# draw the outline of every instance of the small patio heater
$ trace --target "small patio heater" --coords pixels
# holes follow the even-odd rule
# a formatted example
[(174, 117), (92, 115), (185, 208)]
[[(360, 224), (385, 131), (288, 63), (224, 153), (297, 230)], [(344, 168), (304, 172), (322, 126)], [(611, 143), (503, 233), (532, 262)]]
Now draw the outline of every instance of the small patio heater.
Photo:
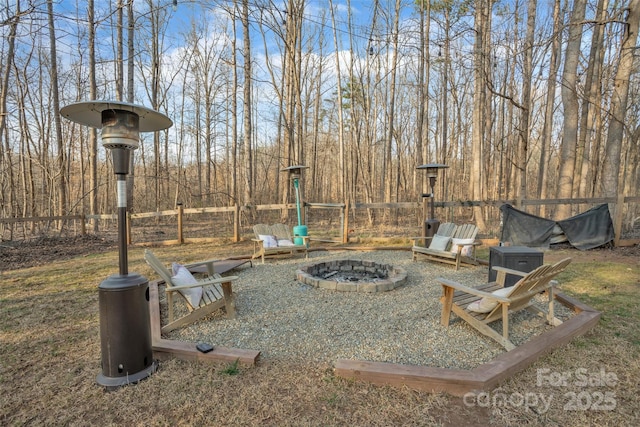
[(71, 104), (60, 109), (61, 115), (72, 121), (92, 127), (102, 129), (102, 145), (111, 151), (114, 169), (117, 179), (119, 274), (108, 277), (98, 286), (102, 361), (102, 371), (97, 377), (98, 384), (110, 389), (138, 382), (156, 371), (157, 366), (153, 358), (150, 327), (148, 279), (136, 273), (128, 273), (128, 262), (126, 232), (127, 211), (126, 176), (129, 172), (131, 152), (139, 147), (139, 132), (151, 132), (166, 129), (172, 126), (172, 121), (165, 115), (141, 106), (117, 101), (89, 101)]
[(431, 194), (422, 194), (423, 200), (426, 198), (431, 198), (430, 211), (430, 217), (424, 221), (423, 230), (423, 237), (433, 237), (436, 233), (441, 222), (435, 219), (434, 198), (434, 189), (439, 169), (444, 169), (449, 167), (443, 164), (425, 164), (417, 167), (418, 170), (426, 170), (427, 176), (429, 179), (429, 183), (431, 190)]
[(298, 225), (293, 227), (294, 243), (298, 245), (304, 244), (304, 239), (300, 236), (308, 236), (308, 228), (303, 222), (301, 211), (301, 201), (299, 183), (303, 169), (307, 168), (307, 166), (299, 165), (290, 166), (281, 170), (281, 172), (288, 172), (294, 186), (296, 195), (296, 206)]

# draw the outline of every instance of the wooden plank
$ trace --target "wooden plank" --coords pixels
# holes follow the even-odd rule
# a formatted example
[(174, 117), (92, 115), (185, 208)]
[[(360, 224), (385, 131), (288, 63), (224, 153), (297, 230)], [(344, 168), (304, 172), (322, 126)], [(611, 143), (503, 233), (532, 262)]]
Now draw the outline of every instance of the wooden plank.
[(566, 344), (572, 339), (585, 333), (597, 324), (601, 314), (588, 306), (568, 296), (558, 293), (556, 300), (579, 312), (578, 314), (550, 331), (544, 333), (519, 347), (500, 355), (496, 358), (471, 370), (449, 369), (356, 360), (337, 360), (334, 371), (338, 376), (371, 382), (378, 385), (405, 386), (415, 389), (433, 392), (444, 392), (457, 396), (462, 396), (467, 392), (492, 389), (501, 381), (528, 367), (543, 355), (557, 347)]
[[(252, 265), (251, 259), (227, 259), (223, 260), (213, 261), (214, 269), (215, 273), (219, 274), (223, 274), (240, 266), (244, 264), (249, 263)], [(201, 273), (206, 274), (208, 273), (206, 264), (202, 264), (189, 268), (189, 271), (193, 273)]]
[(390, 363), (340, 359), (336, 362), (334, 371), (337, 376), (370, 382), (374, 384), (401, 387), (406, 386), (413, 389), (431, 392), (446, 392), (460, 397), (470, 390), (482, 389), (484, 385), (483, 379), (472, 371), (397, 364)]
[(166, 340), (161, 337), (161, 322), (158, 283), (155, 281), (149, 283), (149, 300), (150, 322), (153, 355), (162, 361), (172, 357), (175, 357), (182, 360), (210, 362), (218, 362), (222, 361), (233, 362), (237, 360), (242, 364), (248, 366), (252, 366), (256, 364), (260, 355), (260, 351), (254, 350), (248, 350), (224, 347), (215, 347), (214, 350), (208, 353), (201, 353), (196, 348), (196, 343), (181, 341)]
[(140, 213), (131, 214), (130, 217), (131, 219), (135, 219), (152, 218), (166, 216), (173, 216), (178, 214), (178, 210), (166, 210), (162, 211), (159, 211)]
[(343, 203), (308, 203), (308, 202), (304, 205), (312, 209), (325, 209), (344, 208), (346, 205)]
[(201, 353), (196, 348), (196, 343), (162, 339), (152, 343), (154, 357), (164, 360), (175, 357), (182, 360), (208, 362), (233, 362), (237, 361), (244, 366), (254, 366), (257, 362), (260, 355), (260, 351), (223, 347), (214, 345), (214, 350), (207, 353)]
[(152, 339), (152, 343), (157, 341), (161, 339), (161, 325), (160, 306), (158, 285), (158, 281), (153, 281), (149, 283), (149, 301), (150, 323), (151, 335)]
[(191, 214), (212, 213), (216, 213), (235, 212), (236, 209), (235, 206), (229, 206), (225, 207), (213, 207), (191, 208), (185, 208), (184, 211), (185, 214)]
[(492, 388), (500, 382), (526, 368), (543, 355), (558, 347), (566, 344), (574, 338), (585, 333), (597, 325), (602, 313), (592, 310), (580, 313), (547, 332), (512, 350), (483, 365), (482, 368), (487, 376), (486, 387)]
[(68, 216), (60, 216), (38, 217), (20, 217), (4, 218), (0, 218), (0, 223), (4, 223), (8, 224), (24, 222), (54, 221), (61, 220), (78, 220), (83, 219), (83, 215), (70, 215)]
[(421, 202), (398, 202), (394, 203), (355, 203), (355, 209), (417, 209), (421, 209), (422, 205)]

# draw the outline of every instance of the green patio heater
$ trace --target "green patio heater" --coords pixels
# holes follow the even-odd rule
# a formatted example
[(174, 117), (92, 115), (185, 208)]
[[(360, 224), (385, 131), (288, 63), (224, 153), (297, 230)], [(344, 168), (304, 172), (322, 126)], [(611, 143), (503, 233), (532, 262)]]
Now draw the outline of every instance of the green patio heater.
[(308, 227), (302, 223), (304, 222), (302, 215), (301, 208), (302, 201), (300, 185), (300, 181), (303, 169), (307, 168), (307, 166), (301, 165), (293, 165), (295, 166), (290, 166), (281, 170), (281, 172), (288, 172), (294, 186), (296, 197), (296, 208), (298, 225), (293, 227), (294, 244), (299, 245), (303, 245), (305, 239), (301, 238), (308, 236)]
[(111, 152), (117, 187), (119, 274), (115, 274), (102, 281), (98, 287), (98, 291), (102, 360), (102, 371), (97, 377), (97, 383), (111, 390), (127, 384), (134, 384), (147, 377), (157, 370), (157, 365), (153, 359), (149, 311), (149, 294), (148, 279), (139, 274), (128, 272), (128, 261), (126, 235), (127, 210), (126, 177), (129, 173), (130, 157), (139, 144), (139, 132), (153, 132), (167, 129), (173, 125), (172, 121), (163, 114), (141, 106), (117, 101), (88, 101), (68, 105), (59, 110), (62, 116), (74, 122), (91, 127), (102, 129), (102, 145)]

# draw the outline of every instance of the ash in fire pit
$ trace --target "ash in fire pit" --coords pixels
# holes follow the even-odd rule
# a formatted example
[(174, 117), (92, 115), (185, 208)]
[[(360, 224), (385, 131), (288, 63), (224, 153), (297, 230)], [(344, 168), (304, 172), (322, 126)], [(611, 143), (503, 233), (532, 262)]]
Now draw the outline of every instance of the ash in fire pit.
[(296, 273), (299, 281), (308, 285), (325, 289), (352, 292), (379, 292), (392, 290), (406, 282), (407, 274), (405, 270), (401, 268), (365, 260), (333, 260), (335, 261), (322, 262), (303, 266)]

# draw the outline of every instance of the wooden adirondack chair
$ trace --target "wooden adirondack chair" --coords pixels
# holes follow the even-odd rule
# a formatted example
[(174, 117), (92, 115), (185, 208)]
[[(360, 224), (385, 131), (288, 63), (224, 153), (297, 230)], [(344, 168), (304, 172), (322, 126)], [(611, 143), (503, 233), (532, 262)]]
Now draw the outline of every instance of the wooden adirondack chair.
[[(235, 318), (235, 307), (231, 285), (233, 281), (237, 280), (238, 276), (227, 276), (223, 277), (215, 273), (213, 261), (206, 261), (184, 265), (187, 269), (205, 264), (210, 275), (205, 279), (197, 280), (193, 284), (181, 285), (175, 283), (175, 279), (169, 271), (163, 264), (151, 251), (147, 249), (144, 256), (146, 262), (160, 277), (165, 282), (168, 311), (168, 324), (161, 328), (164, 333), (192, 323), (208, 315), (218, 309), (225, 309), (228, 318)], [(186, 315), (174, 320), (174, 303), (173, 296), (177, 293), (185, 301), (188, 311)], [(194, 305), (192, 300), (186, 292), (198, 288), (203, 290), (198, 304)]]
[[(481, 333), (495, 340), (509, 351), (516, 347), (509, 339), (509, 313), (525, 309), (544, 315), (549, 324), (556, 326), (563, 322), (554, 317), (554, 300), (553, 289), (557, 282), (553, 280), (556, 275), (563, 271), (570, 262), (572, 258), (566, 258), (553, 265), (543, 265), (530, 272), (526, 273), (497, 266), (493, 267), (498, 273), (496, 281), (473, 288), (458, 283), (444, 278), (436, 279), (443, 286), (441, 325), (449, 326), (450, 312), (454, 313)], [(533, 297), (545, 290), (548, 296), (548, 311), (544, 311), (532, 304)], [(505, 279), (507, 274), (514, 274), (522, 277), (516, 284), (509, 288), (504, 288)], [(502, 319), (502, 336), (487, 324)], [(482, 304), (487, 311), (482, 313), (477, 311)], [(476, 304), (474, 309), (469, 309), (472, 303)]]
[[(443, 223), (438, 228), (436, 234), (432, 237), (418, 237), (412, 238), (414, 244), (412, 248), (413, 259), (415, 262), (420, 254), (429, 260), (455, 265), (457, 271), (461, 264), (479, 265), (475, 255), (475, 248), (482, 243), (475, 240), (479, 229), (473, 224), (468, 224), (456, 225), (452, 223)], [(430, 239), (430, 243), (428, 247), (418, 245), (418, 241), (426, 241)], [(470, 247), (470, 253), (466, 253), (467, 247)]]
[(295, 244), (288, 227), (284, 224), (275, 224), (271, 225), (263, 224), (256, 224), (253, 228), (255, 236), (252, 240), (254, 243), (254, 252), (252, 259), (260, 257), (264, 265), (265, 255), (286, 254), (293, 256), (296, 252), (303, 251), (306, 259), (308, 256), (308, 242), (309, 236), (298, 236), (303, 239), (303, 244)]

